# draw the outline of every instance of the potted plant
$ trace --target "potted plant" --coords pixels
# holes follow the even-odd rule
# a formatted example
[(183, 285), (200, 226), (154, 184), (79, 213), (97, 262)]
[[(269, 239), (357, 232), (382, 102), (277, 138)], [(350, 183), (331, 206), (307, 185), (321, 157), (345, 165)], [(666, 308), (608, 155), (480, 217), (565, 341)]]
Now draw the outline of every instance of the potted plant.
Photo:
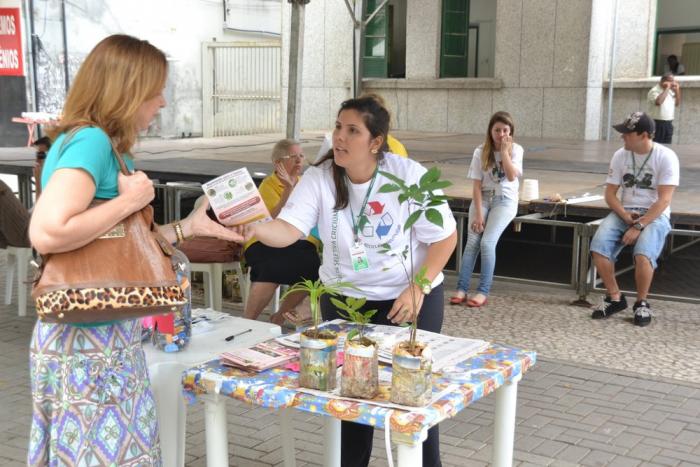
[(361, 311), (367, 300), (363, 298), (346, 297), (345, 302), (331, 297), (331, 301), (343, 318), (352, 322), (356, 325), (346, 336), (344, 351), (344, 360), (341, 377), (341, 396), (371, 399), (376, 395), (379, 389), (378, 382), (378, 347), (377, 343), (365, 335), (366, 326), (377, 311), (373, 310)]
[[(388, 244), (383, 245), (382, 252), (396, 257), (404, 271), (408, 285), (414, 282), (420, 290), (431, 283), (425, 276), (427, 270), (423, 267), (416, 273), (414, 269), (413, 247), (414, 235), (413, 226), (423, 215), (430, 222), (438, 226), (443, 227), (443, 218), (437, 207), (447, 202), (448, 197), (434, 192), (452, 185), (449, 181), (440, 179), (440, 170), (436, 167), (432, 167), (422, 176), (417, 184), (408, 185), (401, 179), (390, 173), (379, 172), (392, 182), (380, 187), (379, 192), (384, 193), (398, 192), (399, 203), (407, 203), (409, 215), (402, 229), (409, 232), (409, 244), (401, 251), (392, 250)], [(391, 401), (398, 404), (412, 406), (422, 406), (428, 404), (432, 394), (432, 356), (429, 347), (424, 343), (417, 341), (417, 321), (418, 313), (416, 292), (413, 286), (409, 340), (399, 342), (394, 346), (392, 354), (392, 374)]]
[(319, 279), (315, 281), (304, 280), (292, 285), (283, 296), (282, 301), (289, 293), (302, 292), (308, 293), (312, 320), (312, 326), (302, 332), (300, 336), (300, 368), (299, 385), (306, 388), (330, 391), (336, 387), (336, 376), (337, 366), (336, 361), (337, 333), (333, 331), (319, 328), (321, 322), (320, 297), (326, 294), (333, 296), (337, 295), (343, 288), (352, 287), (349, 283), (342, 282), (326, 285)]

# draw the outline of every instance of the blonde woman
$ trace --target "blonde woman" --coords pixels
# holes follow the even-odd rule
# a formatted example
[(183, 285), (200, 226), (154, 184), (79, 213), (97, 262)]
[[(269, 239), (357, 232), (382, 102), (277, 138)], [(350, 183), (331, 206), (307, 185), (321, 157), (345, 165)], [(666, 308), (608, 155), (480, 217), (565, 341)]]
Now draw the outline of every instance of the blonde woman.
[[(502, 233), (517, 213), (519, 180), (522, 175), (523, 148), (513, 141), (515, 127), (512, 118), (508, 112), (499, 111), (492, 116), (489, 123), (485, 142), (474, 151), (468, 175), (473, 185), (472, 201), (469, 209), (468, 236), (463, 255), (461, 268), (456, 291), (449, 300), (453, 304), (465, 303), (468, 307), (480, 307), (486, 305), (492, 283), (496, 260), (496, 247)], [(479, 283), (476, 294), (470, 298), (467, 294), (478, 254), (481, 254), (481, 266)]]
[[(128, 167), (133, 171), (133, 162), (128, 155), (140, 131), (145, 130), (165, 102), (162, 93), (168, 72), (164, 53), (147, 42), (125, 35), (113, 35), (101, 41), (88, 55), (77, 74), (65, 103), (61, 123), (50, 135), (56, 141), (47, 155), (41, 182), (44, 190), (35, 207), (30, 226), (30, 238), (34, 247), (42, 254), (71, 251), (84, 245), (108, 231), (122, 219), (146, 206), (154, 197), (154, 186), (142, 171), (126, 176), (120, 173), (112, 145), (122, 154)], [(161, 464), (155, 406), (141, 342), (141, 328), (139, 319), (77, 326), (37, 321), (29, 348), (33, 410), (28, 465), (116, 465), (141, 466)], [(240, 236), (213, 222), (205, 214), (209, 203), (204, 204), (178, 225), (159, 226), (160, 232), (171, 242), (195, 235), (215, 236), (239, 242)], [(107, 200), (94, 207), (89, 207), (94, 198)], [(104, 258), (106, 262), (129, 258)]]

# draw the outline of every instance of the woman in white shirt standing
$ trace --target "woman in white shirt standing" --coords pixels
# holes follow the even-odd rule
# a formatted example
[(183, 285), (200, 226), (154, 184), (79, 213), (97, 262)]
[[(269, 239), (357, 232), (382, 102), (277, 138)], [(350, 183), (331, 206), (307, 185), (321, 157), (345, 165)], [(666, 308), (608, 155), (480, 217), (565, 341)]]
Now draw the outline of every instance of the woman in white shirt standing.
[[(409, 215), (407, 203), (399, 204), (396, 193), (379, 193), (380, 186), (392, 182), (379, 172), (391, 173), (410, 184), (417, 183), (427, 170), (418, 163), (388, 152), (386, 144), (389, 127), (389, 113), (371, 97), (346, 100), (341, 104), (332, 138), (333, 147), (317, 164), (306, 171), (277, 218), (270, 223), (249, 225), (241, 228), (247, 239), (252, 235), (267, 246), (284, 247), (307, 235), (316, 224), (324, 247), (319, 276), (324, 283), (333, 284), (344, 281), (353, 283), (356, 289), (343, 289), (343, 295), (368, 298), (364, 309), (377, 309), (372, 322), (396, 325), (407, 322), (412, 315), (412, 294), (417, 297), (418, 328), (436, 332), (441, 330), (444, 309), (443, 270), (456, 245), (456, 224), (448, 205), (437, 207), (443, 218), (443, 227), (436, 226), (422, 217), (413, 226), (413, 255), (416, 272), (423, 266), (432, 286), (420, 287), (415, 283), (407, 284), (403, 269), (395, 257), (380, 253), (382, 246), (389, 244), (392, 250), (401, 251), (409, 244), (409, 232), (402, 229)], [(341, 463), (343, 467), (368, 465), (372, 448), (373, 427), (343, 421), (341, 443)], [(423, 445), (423, 465), (427, 467), (441, 467), (438, 426), (430, 429)], [(322, 300), (321, 307), (324, 319), (339, 317), (329, 300)]]
[[(449, 301), (453, 304), (465, 303), (468, 307), (480, 307), (486, 305), (488, 296), (492, 283), (496, 260), (496, 246), (504, 230), (517, 214), (519, 179), (522, 175), (523, 147), (513, 142), (514, 124), (510, 114), (500, 110), (490, 118), (485, 143), (475, 149), (468, 174), (473, 184), (473, 195), (469, 211), (467, 243), (465, 247), (456, 291)], [(468, 297), (470, 281), (478, 254), (481, 253), (480, 279), (476, 294), (472, 297)]]

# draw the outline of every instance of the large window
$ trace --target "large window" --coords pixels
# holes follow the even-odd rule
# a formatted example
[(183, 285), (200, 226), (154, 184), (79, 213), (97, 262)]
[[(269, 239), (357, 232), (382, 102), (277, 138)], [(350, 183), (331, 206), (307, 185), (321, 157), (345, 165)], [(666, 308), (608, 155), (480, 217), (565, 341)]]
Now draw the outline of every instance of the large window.
[(441, 53), (440, 58), (440, 78), (461, 77), (493, 77), (493, 58), (495, 54), (495, 34), (496, 0), (443, 0), (442, 5)]
[(681, 75), (700, 75), (700, 1), (694, 0), (657, 0), (657, 20), (655, 58), (652, 71), (654, 75), (660, 75), (669, 71)]
[[(380, 10), (366, 26), (364, 37), (364, 44), (362, 52), (363, 62), (363, 76), (379, 78), (405, 78), (406, 34), (406, 0), (391, 0), (385, 7)], [(384, 0), (366, 0), (365, 5), (364, 19), (368, 18)]]

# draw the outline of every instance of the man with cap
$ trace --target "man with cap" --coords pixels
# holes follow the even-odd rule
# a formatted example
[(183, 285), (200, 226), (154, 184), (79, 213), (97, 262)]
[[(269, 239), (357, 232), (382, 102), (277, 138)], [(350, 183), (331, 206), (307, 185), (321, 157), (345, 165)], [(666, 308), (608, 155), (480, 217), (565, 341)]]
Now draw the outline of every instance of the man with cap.
[[(600, 306), (593, 311), (592, 319), (604, 319), (627, 308), (626, 297), (621, 293), (615, 277), (615, 260), (622, 249), (628, 245), (633, 247), (637, 299), (633, 306), (635, 325), (646, 326), (651, 322), (651, 309), (647, 299), (657, 261), (671, 227), (670, 220), (670, 205), (674, 191), (679, 182), (679, 162), (676, 153), (664, 145), (653, 142), (655, 123), (646, 113), (636, 112), (631, 114), (620, 124), (612, 126), (622, 135), (624, 147), (616, 151), (612, 159), (606, 181), (605, 200), (612, 211), (601, 223), (590, 245), (594, 263), (602, 279), (607, 292)], [(621, 197), (616, 196), (621, 188)]]

